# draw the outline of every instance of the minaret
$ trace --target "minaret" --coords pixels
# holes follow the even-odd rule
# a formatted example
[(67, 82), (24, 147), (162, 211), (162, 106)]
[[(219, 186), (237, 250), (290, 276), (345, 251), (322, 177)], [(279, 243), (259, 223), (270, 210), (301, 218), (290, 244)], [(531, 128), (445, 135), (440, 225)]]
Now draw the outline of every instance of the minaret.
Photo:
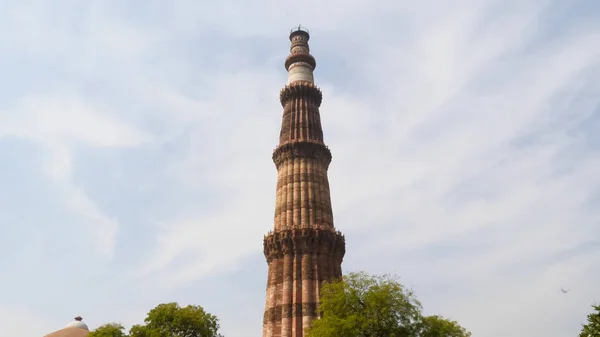
[(264, 252), (268, 265), (268, 276), (263, 327), (263, 337), (301, 337), (317, 316), (316, 309), (322, 283), (342, 276), (341, 264), (345, 253), (345, 240), (343, 235), (335, 230), (327, 172), (331, 159), (331, 152), (324, 143), (319, 110), (323, 94), (314, 84), (313, 72), (317, 63), (309, 51), (309, 32), (300, 26), (290, 32), (290, 54), (285, 61), (288, 78), (287, 85), (280, 91), (280, 101), (283, 107), (283, 114), (279, 145), (274, 151), (273, 158), (278, 174), (274, 223), (274, 230), (264, 237)]

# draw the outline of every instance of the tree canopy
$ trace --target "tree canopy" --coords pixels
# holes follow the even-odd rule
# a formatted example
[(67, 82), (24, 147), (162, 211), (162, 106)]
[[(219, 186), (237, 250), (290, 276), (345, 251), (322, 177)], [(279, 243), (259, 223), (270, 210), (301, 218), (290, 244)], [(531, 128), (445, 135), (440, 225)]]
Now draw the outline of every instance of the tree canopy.
[(467, 330), (458, 324), (458, 322), (449, 320), (444, 318), (440, 316), (435, 315), (433, 316), (426, 316), (422, 317), (418, 331), (416, 336), (423, 337), (465, 337), (472, 335)]
[(223, 337), (218, 331), (219, 327), (218, 318), (205, 311), (201, 306), (197, 306), (189, 305), (185, 307), (180, 307), (176, 302), (161, 304), (152, 309), (144, 320), (145, 324), (135, 325), (131, 327), (129, 334), (125, 334), (123, 325), (116, 323), (110, 323), (99, 327), (90, 333), (89, 337)]
[(315, 320), (308, 333), (308, 337), (336, 337), (340, 336), (357, 337), (378, 337), (382, 336), (399, 337), (467, 337), (471, 334), (456, 322), (445, 319), (440, 316), (423, 316), (421, 304), (411, 290), (407, 289), (394, 278), (388, 275), (374, 276), (363, 273), (350, 273), (340, 280), (326, 284), (322, 288), (320, 295), (320, 304), (318, 309), (321, 319)]
[(600, 337), (600, 304), (591, 305), (594, 311), (587, 316), (587, 323), (583, 327), (579, 337)]
[(118, 323), (108, 323), (97, 328), (88, 335), (88, 337), (127, 337), (124, 326)]

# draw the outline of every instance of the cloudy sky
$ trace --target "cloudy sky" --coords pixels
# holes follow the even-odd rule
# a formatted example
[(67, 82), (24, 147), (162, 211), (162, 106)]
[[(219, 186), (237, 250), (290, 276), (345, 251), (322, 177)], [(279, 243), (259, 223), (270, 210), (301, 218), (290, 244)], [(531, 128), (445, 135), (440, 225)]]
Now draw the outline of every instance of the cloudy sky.
[(223, 1), (10, 0), (0, 3), (0, 324), (3, 336), (40, 336), (62, 327), (78, 314), (92, 327), (115, 320), (127, 326), (141, 322), (149, 309), (160, 303), (200, 304), (221, 319), (222, 332), (229, 336), (249, 337), (261, 334), (267, 267), (262, 252), (262, 236), (273, 227), (276, 171), (270, 155), (278, 141), (282, 110), (277, 97), (287, 78), (282, 62), (289, 51), (288, 30), (301, 22), (311, 30), (311, 51), (317, 60), (316, 79), (325, 96), (321, 111), (326, 141), (334, 156), (329, 172), (336, 226), (347, 235), (345, 270), (397, 274), (422, 300), (426, 313), (438, 313), (459, 321), (478, 337), (576, 336), (593, 302), (600, 301), (600, 63), (600, 3), (596, 0), (467, 0), (449, 1), (345, 0)]

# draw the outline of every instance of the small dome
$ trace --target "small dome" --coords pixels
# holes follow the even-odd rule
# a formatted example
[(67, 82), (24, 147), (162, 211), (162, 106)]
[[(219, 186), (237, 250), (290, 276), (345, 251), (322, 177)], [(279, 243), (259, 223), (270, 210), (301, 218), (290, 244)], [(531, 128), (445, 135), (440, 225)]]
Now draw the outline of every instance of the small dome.
[(75, 317), (73, 322), (69, 323), (65, 328), (55, 331), (45, 336), (46, 337), (87, 337), (90, 332), (87, 325), (83, 322), (81, 316)]
[(88, 326), (82, 321), (82, 317), (78, 316), (76, 317), (75, 317), (73, 322), (70, 323), (65, 327), (70, 328), (78, 328), (90, 331), (89, 330)]

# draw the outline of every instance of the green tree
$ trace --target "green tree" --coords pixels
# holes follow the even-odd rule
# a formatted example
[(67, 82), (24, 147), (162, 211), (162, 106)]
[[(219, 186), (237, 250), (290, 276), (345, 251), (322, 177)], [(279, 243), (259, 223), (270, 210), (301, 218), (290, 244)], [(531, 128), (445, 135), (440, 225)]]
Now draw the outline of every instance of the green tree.
[(471, 335), (455, 322), (449, 321), (437, 316), (423, 317), (422, 312), (422, 306), (412, 291), (406, 288), (393, 277), (388, 275), (378, 276), (369, 275), (365, 273), (350, 273), (342, 279), (324, 285), (320, 293), (320, 304), (317, 311), (322, 318), (314, 321), (307, 337), (378, 337), (382, 336), (397, 337), (466, 337)]
[(466, 337), (471, 336), (470, 332), (469, 332), (455, 321), (448, 320), (438, 315), (422, 317), (418, 335), (420, 337)]
[(110, 323), (99, 327), (90, 333), (88, 337), (223, 337), (218, 333), (219, 325), (217, 317), (207, 312), (200, 306), (195, 306), (189, 305), (185, 307), (180, 307), (176, 302), (171, 303), (161, 304), (149, 311), (143, 325), (135, 325), (131, 327), (129, 334), (125, 334), (123, 325), (116, 323)]
[(189, 305), (185, 307), (180, 307), (176, 302), (159, 305), (150, 311), (146, 317), (144, 325), (134, 325), (130, 330), (130, 337), (223, 337), (218, 331), (219, 327), (218, 318), (205, 311), (201, 306), (195, 306)]
[(124, 331), (125, 330), (124, 326), (118, 323), (108, 323), (97, 328), (88, 335), (90, 337), (128, 337)]
[(593, 304), (592, 307), (594, 311), (587, 316), (587, 324), (583, 325), (583, 327), (579, 337), (600, 337), (600, 304)]

